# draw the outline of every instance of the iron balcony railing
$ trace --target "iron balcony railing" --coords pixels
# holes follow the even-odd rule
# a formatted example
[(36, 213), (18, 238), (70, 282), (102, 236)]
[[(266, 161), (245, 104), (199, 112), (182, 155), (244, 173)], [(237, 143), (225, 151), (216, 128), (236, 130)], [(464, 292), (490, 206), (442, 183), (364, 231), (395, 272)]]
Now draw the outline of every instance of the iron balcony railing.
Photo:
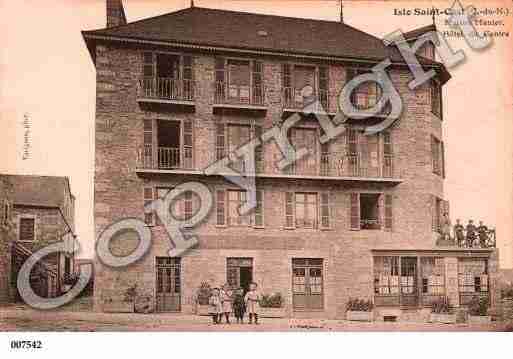
[[(289, 175), (326, 176), (327, 177), (351, 177), (374, 178), (400, 178), (399, 174), (395, 170), (393, 166), (393, 156), (387, 155), (382, 158), (381, 164), (375, 163), (371, 163), (371, 160), (364, 160), (360, 154), (348, 154), (344, 152), (333, 152), (329, 153), (324, 153), (319, 156), (319, 162), (315, 159), (300, 159), (286, 168), (283, 172)], [(281, 155), (275, 155), (274, 161), (281, 160)]]
[(456, 246), (462, 248), (496, 248), (496, 231), (494, 228), (482, 230), (480, 231), (478, 226), (473, 230), (468, 230), (463, 224), (463, 228), (456, 226), (450, 228), (448, 233), (444, 233), (444, 226), (441, 222), (437, 227), (438, 234), (437, 245), (442, 246)]
[(143, 98), (167, 100), (186, 101), (194, 101), (195, 97), (195, 82), (191, 80), (168, 78), (164, 78), (144, 77), (139, 80), (138, 92), (138, 96)]
[[(297, 110), (302, 110), (307, 106), (313, 103), (318, 101), (322, 107), (325, 112), (329, 112), (328, 90), (307, 91), (309, 90), (305, 88), (284, 87), (282, 93), (283, 99), (282, 99), (284, 108), (288, 109)], [(315, 110), (321, 110), (321, 107)]]
[(137, 167), (143, 169), (160, 169), (164, 170), (177, 169), (194, 169), (193, 160), (193, 148), (187, 148), (163, 147), (157, 147), (155, 152), (151, 146), (145, 146), (144, 148), (138, 151), (138, 156)]
[(214, 103), (217, 104), (246, 105), (264, 106), (264, 89), (263, 85), (235, 85), (222, 81), (220, 82), (215, 82), (215, 90)]

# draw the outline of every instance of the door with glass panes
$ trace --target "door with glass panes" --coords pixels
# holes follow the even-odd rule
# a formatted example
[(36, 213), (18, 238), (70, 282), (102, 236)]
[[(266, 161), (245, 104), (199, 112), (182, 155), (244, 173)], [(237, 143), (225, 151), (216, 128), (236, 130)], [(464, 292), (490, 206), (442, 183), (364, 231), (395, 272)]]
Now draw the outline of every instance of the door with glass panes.
[(293, 298), (293, 306), (294, 310), (322, 310), (323, 308), (324, 297), (323, 292), (323, 259), (311, 259), (299, 258), (292, 260), (292, 272), (293, 276), (292, 280)]
[(156, 257), (156, 312), (179, 312), (181, 308), (180, 302), (181, 288), (181, 277), (180, 258), (174, 257)]

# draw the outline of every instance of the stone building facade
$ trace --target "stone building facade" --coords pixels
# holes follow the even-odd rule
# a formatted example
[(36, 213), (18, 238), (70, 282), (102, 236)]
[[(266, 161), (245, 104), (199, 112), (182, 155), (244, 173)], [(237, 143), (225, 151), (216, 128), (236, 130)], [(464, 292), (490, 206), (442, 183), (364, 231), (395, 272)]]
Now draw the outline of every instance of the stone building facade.
[[(108, 19), (108, 24), (121, 22), (120, 26), (82, 32), (97, 71), (95, 166), (95, 226), (97, 238), (108, 225), (129, 216), (145, 220), (152, 232), (152, 247), (142, 259), (129, 267), (115, 269), (95, 261), (95, 310), (104, 311), (107, 303), (123, 301), (125, 291), (136, 284), (139, 295), (150, 297), (155, 310), (191, 313), (196, 309), (197, 292), (202, 283), (247, 287), (249, 280), (258, 283), (261, 294), (282, 293), (286, 316), (344, 318), (349, 298), (365, 298), (375, 301), (377, 319), (392, 315), (406, 318), (406, 313), (423, 313), (433, 299), (447, 295), (455, 307), (465, 303), (467, 289), (495, 299), (493, 282), (497, 264), (497, 253), (489, 249), (440, 248), (436, 246), (442, 213), (450, 211), (443, 194), (444, 164), (442, 86), (450, 77), (442, 64), (423, 56), (418, 59), (438, 74), (433, 81), (412, 91), (407, 87), (413, 77), (398, 52), (383, 45), (381, 40), (340, 23), (214, 10), (195, 7), (126, 25), (123, 19)], [(256, 150), (257, 209), (249, 216), (240, 215), (235, 209), (245, 201), (245, 192), (222, 176), (206, 175), (204, 169), (239, 146), (300, 111), (306, 102), (302, 89), (311, 85), (315, 96), (333, 122), (345, 120), (346, 131), (325, 145), (320, 143), (321, 131), (316, 114), (305, 115), (287, 134), (295, 149), (309, 148), (312, 154), (283, 171), (275, 165), (283, 157), (275, 141), (268, 141)], [(363, 122), (343, 116), (336, 98), (349, 78), (369, 71), (369, 67), (389, 56), (395, 64), (387, 71), (404, 104), (402, 115), (390, 128), (369, 137), (362, 132), (370, 124), (383, 122), (382, 114)], [(145, 204), (163, 196), (178, 184), (193, 180), (206, 184), (214, 199), (214, 207), (207, 219), (190, 231), (199, 237), (198, 245), (177, 258), (168, 257), (171, 241), (157, 215), (144, 211)], [(128, 255), (139, 242), (133, 232), (122, 232), (113, 239), (112, 250), (115, 255)], [(191, 216), (199, 204), (194, 194), (185, 194), (171, 211), (176, 215)], [(361, 107), (374, 105), (380, 89), (364, 85), (353, 99)], [(487, 286), (461, 285), (467, 260)], [(117, 14), (124, 13), (121, 2), (108, 2), (108, 9), (118, 6)], [(329, 37), (341, 46), (331, 47)], [(435, 54), (424, 47), (423, 55)]]
[[(13, 175), (0, 174), (0, 179), (8, 192), (4, 190), (0, 197), (1, 201), (9, 204), (3, 206), (3, 213), (8, 223), (8, 235), (2, 243), (7, 249), (2, 252), (2, 290), (1, 294), (5, 296), (5, 301), (17, 301), (21, 299), (16, 289), (17, 273), (28, 257), (38, 250), (57, 241), (70, 240), (75, 236), (75, 198), (71, 192), (68, 177)], [(59, 295), (67, 290), (68, 283), (74, 272), (74, 258), (72, 254), (62, 252), (45, 257), (42, 261), (38, 262), (31, 276), (32, 289), (42, 297), (53, 297)]]

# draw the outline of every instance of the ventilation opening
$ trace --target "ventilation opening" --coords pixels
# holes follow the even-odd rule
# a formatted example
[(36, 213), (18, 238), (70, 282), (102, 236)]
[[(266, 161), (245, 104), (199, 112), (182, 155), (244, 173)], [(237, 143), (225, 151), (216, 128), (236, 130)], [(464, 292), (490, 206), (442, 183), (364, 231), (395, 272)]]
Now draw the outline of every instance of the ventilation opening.
[(397, 316), (384, 316), (384, 322), (397, 322)]

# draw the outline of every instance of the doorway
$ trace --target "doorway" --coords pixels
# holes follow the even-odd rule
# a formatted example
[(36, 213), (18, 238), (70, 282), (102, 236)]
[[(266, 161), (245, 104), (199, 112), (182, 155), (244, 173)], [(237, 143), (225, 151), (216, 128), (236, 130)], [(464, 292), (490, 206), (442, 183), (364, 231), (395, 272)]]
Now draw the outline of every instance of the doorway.
[(249, 286), (253, 279), (253, 258), (227, 258), (227, 282), (229, 286), (233, 289), (239, 288), (239, 287), (243, 288), (245, 294), (249, 290)]

